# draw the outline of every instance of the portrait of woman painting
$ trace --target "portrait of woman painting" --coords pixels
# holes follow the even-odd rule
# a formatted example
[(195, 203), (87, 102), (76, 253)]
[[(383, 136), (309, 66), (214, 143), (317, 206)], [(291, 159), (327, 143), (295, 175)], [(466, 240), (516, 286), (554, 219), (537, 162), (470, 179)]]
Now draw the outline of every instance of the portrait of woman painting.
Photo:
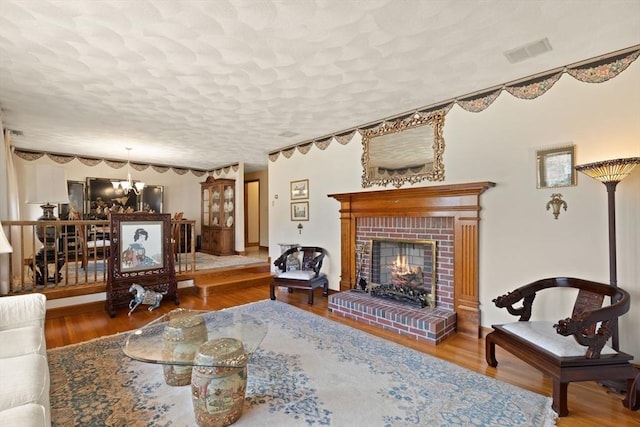
[(120, 272), (138, 271), (153, 269), (158, 269), (163, 267), (163, 221), (124, 221), (120, 223), (120, 235), (121, 241)]

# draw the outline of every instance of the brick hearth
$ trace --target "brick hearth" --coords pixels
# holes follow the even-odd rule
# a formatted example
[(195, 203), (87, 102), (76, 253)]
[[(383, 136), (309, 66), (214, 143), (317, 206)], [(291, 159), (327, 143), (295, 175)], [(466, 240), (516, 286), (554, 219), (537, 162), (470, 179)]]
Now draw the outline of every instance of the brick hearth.
[(412, 306), (405, 303), (374, 297), (362, 292), (346, 291), (329, 296), (329, 311), (365, 323), (396, 332), (399, 334), (413, 337), (418, 340), (425, 341), (436, 344), (441, 342), (450, 335), (455, 332), (456, 318), (455, 312), (436, 308), (421, 308)]

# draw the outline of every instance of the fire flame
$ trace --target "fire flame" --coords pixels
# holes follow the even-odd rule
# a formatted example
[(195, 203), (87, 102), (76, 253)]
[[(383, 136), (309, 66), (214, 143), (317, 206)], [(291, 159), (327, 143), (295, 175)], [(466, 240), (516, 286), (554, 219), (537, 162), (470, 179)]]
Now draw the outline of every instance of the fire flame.
[(398, 255), (395, 262), (393, 262), (392, 267), (392, 272), (400, 275), (405, 274), (413, 273), (414, 269), (411, 266), (407, 261), (407, 257), (405, 256)]

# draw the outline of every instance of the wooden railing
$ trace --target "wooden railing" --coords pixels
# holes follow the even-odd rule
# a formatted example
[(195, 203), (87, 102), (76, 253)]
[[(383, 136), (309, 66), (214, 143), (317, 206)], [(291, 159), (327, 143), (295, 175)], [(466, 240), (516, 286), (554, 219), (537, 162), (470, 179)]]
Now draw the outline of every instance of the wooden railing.
[[(98, 292), (104, 292), (104, 286), (107, 280), (109, 252), (109, 220), (51, 221), (2, 221), (2, 225), (9, 241), (13, 248), (9, 261), (10, 293), (42, 292), (59, 297), (81, 295)], [(172, 221), (171, 228), (172, 232), (171, 239), (176, 273), (194, 273), (196, 268), (195, 237), (195, 221), (191, 220)]]

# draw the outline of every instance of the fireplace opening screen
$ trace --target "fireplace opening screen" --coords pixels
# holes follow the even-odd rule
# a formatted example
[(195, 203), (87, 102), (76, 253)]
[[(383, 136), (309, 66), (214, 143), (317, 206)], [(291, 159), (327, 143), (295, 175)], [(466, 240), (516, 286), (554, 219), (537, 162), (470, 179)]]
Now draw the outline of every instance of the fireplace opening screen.
[(425, 307), (435, 307), (436, 301), (436, 242), (429, 240), (411, 240), (371, 239), (370, 278), (370, 295), (379, 297), (393, 299)]

